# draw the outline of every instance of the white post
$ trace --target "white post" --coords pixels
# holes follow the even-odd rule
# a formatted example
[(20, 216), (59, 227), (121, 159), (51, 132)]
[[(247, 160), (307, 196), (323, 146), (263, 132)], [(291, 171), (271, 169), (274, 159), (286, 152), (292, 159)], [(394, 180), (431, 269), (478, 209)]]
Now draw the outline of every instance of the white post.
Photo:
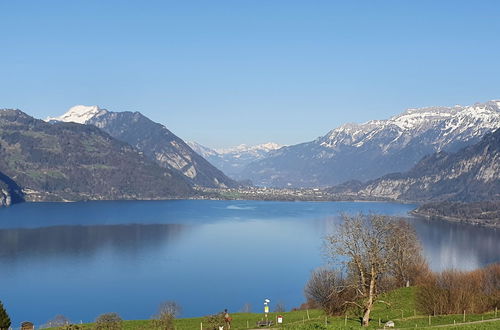
[(467, 321), (466, 320), (466, 316), (465, 311), (464, 309), (463, 316), (463, 322)]
[(347, 314), (345, 314), (345, 327), (347, 324)]
[(201, 321), (200, 324), (200, 330), (203, 330), (203, 325)]
[(306, 309), (306, 313), (307, 313), (308, 320), (310, 320), (309, 313), (308, 314), (308, 309)]

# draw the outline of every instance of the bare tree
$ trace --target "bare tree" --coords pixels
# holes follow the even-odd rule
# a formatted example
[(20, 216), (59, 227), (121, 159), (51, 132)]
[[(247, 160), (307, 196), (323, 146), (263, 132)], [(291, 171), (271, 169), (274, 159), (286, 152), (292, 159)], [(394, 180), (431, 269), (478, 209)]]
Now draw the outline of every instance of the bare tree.
[(352, 290), (340, 273), (340, 272), (324, 268), (320, 268), (312, 271), (310, 278), (305, 287), (304, 292), (307, 301), (312, 302), (315, 306), (324, 310), (327, 315), (340, 315), (347, 309), (346, 301), (352, 300)]
[(241, 313), (251, 313), (252, 309), (252, 307), (250, 303), (245, 303), (241, 309), (240, 310)]
[[(393, 235), (393, 225), (387, 217), (377, 215), (365, 216), (362, 215), (352, 216), (343, 215), (343, 222), (339, 227), (337, 233), (326, 237), (325, 244), (326, 251), (328, 256), (335, 261), (339, 261), (344, 263), (350, 279), (349, 283), (356, 293), (353, 298), (349, 303), (356, 305), (361, 308), (363, 312), (362, 319), (362, 326), (369, 326), (370, 315), (378, 293), (378, 281), (381, 275), (389, 270), (393, 248), (391, 244), (391, 235)], [(339, 260), (339, 257), (344, 258)]]
[(280, 301), (281, 302), (276, 303), (274, 310), (274, 312), (279, 313), (284, 313), (286, 310), (285, 305), (284, 303)]
[(422, 249), (415, 230), (407, 221), (403, 220), (392, 222), (391, 234), (388, 238), (390, 263), (391, 265), (389, 272), (394, 278), (398, 287), (403, 287), (409, 283), (414, 284), (418, 278), (430, 271), (425, 260), (422, 255)]
[(154, 322), (153, 322), (155, 329), (170, 330), (175, 328), (174, 323), (175, 318), (179, 315), (181, 311), (181, 307), (176, 302), (172, 301), (167, 301), (162, 303), (161, 302), (158, 313), (154, 318)]
[(60, 315), (57, 315), (52, 319), (48, 321), (47, 322), (45, 325), (43, 325), (44, 328), (61, 327), (71, 324), (68, 318), (63, 315), (59, 314)]

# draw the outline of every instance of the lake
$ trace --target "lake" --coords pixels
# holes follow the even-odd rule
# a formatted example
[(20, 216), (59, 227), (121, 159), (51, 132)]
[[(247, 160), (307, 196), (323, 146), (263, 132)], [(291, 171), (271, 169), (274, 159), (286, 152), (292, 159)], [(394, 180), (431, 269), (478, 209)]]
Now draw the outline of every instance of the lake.
[[(29, 320), (41, 325), (59, 313), (76, 322), (93, 321), (100, 313), (117, 312), (125, 319), (146, 319), (155, 314), (161, 301), (174, 300), (183, 307), (182, 317), (200, 316), (218, 312), (226, 308), (235, 313), (249, 303), (253, 312), (261, 312), (264, 298), (271, 299), (271, 308), (280, 301), (289, 309), (303, 303), (303, 289), (311, 270), (326, 263), (321, 254), (322, 237), (334, 231), (341, 214), (374, 213), (406, 217), (414, 205), (373, 202), (285, 202), (180, 200), (176, 201), (120, 201), (65, 203), (26, 203), (0, 209), (0, 297), (16, 328), (21, 321)], [(434, 271), (445, 268), (472, 269), (500, 260), (500, 232), (475, 226), (408, 218), (413, 223), (422, 242), (425, 255)]]

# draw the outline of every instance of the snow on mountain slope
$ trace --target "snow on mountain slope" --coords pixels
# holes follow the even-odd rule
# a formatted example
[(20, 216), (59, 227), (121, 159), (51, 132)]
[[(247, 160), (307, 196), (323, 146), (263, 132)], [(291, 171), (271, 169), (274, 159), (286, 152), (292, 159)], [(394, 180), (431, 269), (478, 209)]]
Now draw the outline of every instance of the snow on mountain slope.
[(271, 142), (266, 143), (252, 146), (244, 144), (239, 145), (235, 147), (215, 149), (219, 154), (241, 154), (245, 153), (260, 154), (264, 153), (281, 148), (283, 145)]
[(269, 152), (277, 150), (283, 147), (282, 145), (272, 142), (251, 146), (243, 144), (235, 147), (228, 148), (212, 149), (201, 145), (195, 142), (188, 142), (191, 148), (201, 155), (211, 163), (232, 178), (237, 180), (241, 179), (240, 172), (245, 166), (252, 162), (266, 157)]
[(70, 108), (66, 113), (59, 117), (49, 117), (44, 121), (52, 121), (73, 122), (77, 123), (84, 124), (89, 120), (95, 116), (103, 114), (107, 112), (105, 109), (102, 109), (97, 106), (91, 106), (77, 105)]
[(186, 142), (193, 150), (206, 159), (211, 156), (215, 156), (219, 155), (219, 153), (213, 149), (204, 146), (196, 142), (190, 141), (186, 141)]
[(393, 172), (401, 172), (409, 169), (424, 156), (442, 150), (454, 152), (465, 146), (478, 142), (484, 134), (500, 127), (500, 100), (466, 106), (440, 107), (429, 107), (409, 110), (385, 120), (374, 120), (361, 124), (346, 124), (332, 130), (324, 136), (310, 142), (283, 148), (269, 153), (267, 157), (249, 164), (242, 172), (242, 177), (252, 180), (256, 185), (275, 186), (328, 186), (350, 180), (368, 180)]
[(440, 131), (434, 143), (438, 151), (450, 143), (457, 136), (465, 134), (472, 136), (482, 136), (485, 130), (492, 130), (500, 126), (500, 101), (491, 101), (486, 103), (469, 106), (439, 107), (432, 107), (416, 109), (410, 109), (399, 115), (394, 116), (387, 120), (375, 120), (360, 124), (347, 124), (330, 131), (327, 135), (316, 140), (323, 146), (334, 149), (342, 145), (348, 145), (359, 147), (385, 133), (392, 130), (394, 139), (388, 142), (383, 149), (387, 151), (392, 147), (400, 148), (404, 146), (414, 137), (435, 128), (439, 127)]

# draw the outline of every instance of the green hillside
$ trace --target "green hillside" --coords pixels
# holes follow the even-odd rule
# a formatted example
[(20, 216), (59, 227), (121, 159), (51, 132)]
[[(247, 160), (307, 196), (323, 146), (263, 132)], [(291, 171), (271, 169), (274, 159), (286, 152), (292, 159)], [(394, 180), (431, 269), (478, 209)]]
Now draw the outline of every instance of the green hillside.
[[(415, 300), (417, 287), (409, 287), (395, 290), (381, 296), (372, 313), (371, 323), (369, 329), (383, 328), (385, 322), (392, 320), (397, 328), (407, 328), (405, 329), (444, 327), (448, 329), (500, 329), (500, 318), (496, 318), (494, 311), (482, 314), (466, 314), (464, 320), (464, 314), (456, 315), (434, 316), (422, 315), (416, 308)], [(283, 318), (283, 325), (274, 324), (271, 328), (295, 330), (346, 329), (361, 329), (359, 317), (355, 310), (351, 310), (346, 316), (328, 317), (321, 310), (301, 310), (289, 312), (279, 313)], [(264, 313), (235, 313), (231, 315), (233, 319), (231, 329), (257, 329), (257, 322), (264, 319)], [(175, 330), (188, 330), (207, 329), (204, 317), (195, 318), (183, 318), (175, 320)], [(152, 320), (132, 320), (123, 322), (123, 329), (127, 330), (138, 329), (154, 329)], [(268, 318), (276, 322), (277, 313), (269, 313)], [(93, 324), (86, 324), (79, 326), (83, 329), (93, 329)]]

